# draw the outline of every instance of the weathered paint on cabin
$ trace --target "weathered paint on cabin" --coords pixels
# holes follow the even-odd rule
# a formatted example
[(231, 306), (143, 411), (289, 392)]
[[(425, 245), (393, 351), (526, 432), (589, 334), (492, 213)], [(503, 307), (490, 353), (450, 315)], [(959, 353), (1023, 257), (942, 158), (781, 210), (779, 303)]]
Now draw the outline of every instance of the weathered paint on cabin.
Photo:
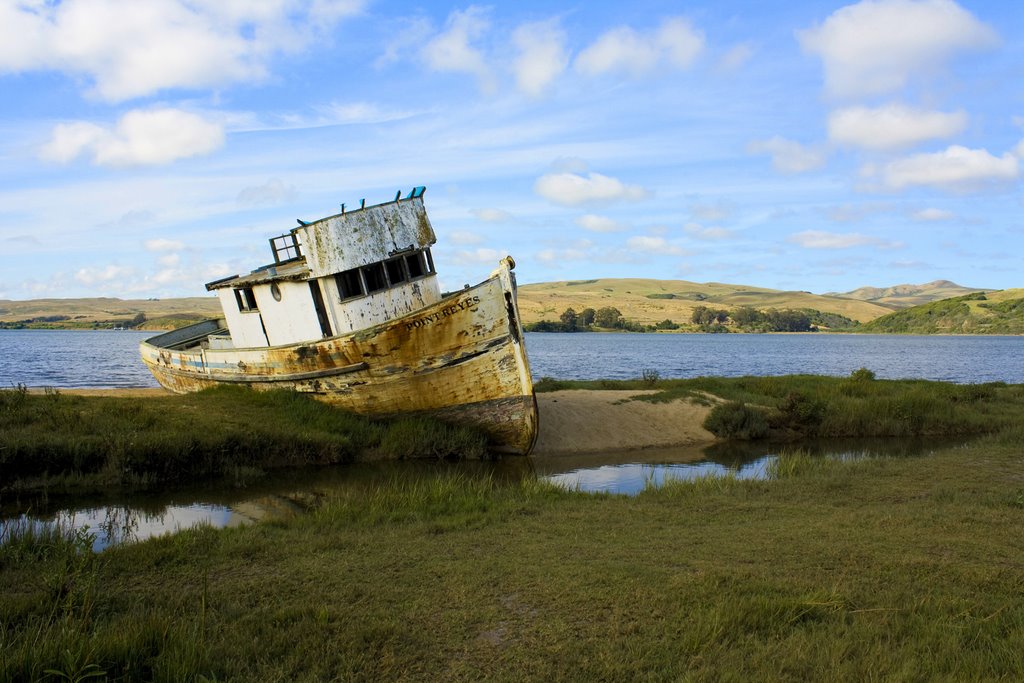
[(189, 348), (169, 351), (165, 334), (141, 344), (143, 359), (163, 386), (178, 393), (197, 390), (223, 382), (246, 383), (258, 389), (291, 388), (354, 412), (373, 415), (428, 414), (455, 422), (476, 425), (490, 436), (495, 450), (525, 455), (531, 449), (537, 433), (537, 416), (528, 361), (523, 347), (521, 325), (516, 314), (515, 285), (510, 257), (484, 282), (407, 315), (356, 332), (299, 345), (238, 349)]

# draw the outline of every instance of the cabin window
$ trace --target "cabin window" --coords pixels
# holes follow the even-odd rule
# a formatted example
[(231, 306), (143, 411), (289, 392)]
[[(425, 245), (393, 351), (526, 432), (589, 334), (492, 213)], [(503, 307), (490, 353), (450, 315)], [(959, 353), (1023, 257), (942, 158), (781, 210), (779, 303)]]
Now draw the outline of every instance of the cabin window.
[(401, 257), (389, 260), (384, 263), (389, 283), (392, 287), (407, 280), (404, 265), (404, 258)]
[(243, 312), (254, 311), (258, 311), (258, 308), (252, 287), (246, 287), (233, 290), (235, 295), (239, 310)]
[(270, 239), (270, 244), (274, 253), (275, 263), (282, 263), (296, 259), (302, 256), (296, 235), (291, 233)]
[(436, 272), (430, 249), (429, 248), (422, 251), (426, 257), (427, 265), (427, 272), (432, 274)]
[(385, 289), (388, 287), (384, 266), (380, 261), (361, 268), (366, 287), (366, 292), (371, 293)]
[(361, 296), (365, 294), (362, 279), (360, 275), (360, 269), (356, 268), (339, 273), (335, 277), (339, 292), (342, 300)]
[(405, 256), (406, 266), (410, 279), (414, 279), (422, 277), (427, 273), (427, 269), (424, 252), (420, 251)]

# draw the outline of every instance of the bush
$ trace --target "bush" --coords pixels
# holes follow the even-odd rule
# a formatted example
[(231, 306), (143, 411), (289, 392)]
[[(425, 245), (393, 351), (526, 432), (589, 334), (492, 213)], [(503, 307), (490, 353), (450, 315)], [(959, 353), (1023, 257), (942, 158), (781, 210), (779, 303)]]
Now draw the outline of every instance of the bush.
[(744, 440), (762, 438), (768, 435), (769, 427), (766, 417), (762, 410), (749, 406), (742, 402), (726, 402), (713, 408), (703, 423), (704, 428), (719, 437)]
[(857, 382), (863, 382), (875, 380), (876, 376), (874, 372), (866, 368), (862, 367), (850, 373), (850, 379)]

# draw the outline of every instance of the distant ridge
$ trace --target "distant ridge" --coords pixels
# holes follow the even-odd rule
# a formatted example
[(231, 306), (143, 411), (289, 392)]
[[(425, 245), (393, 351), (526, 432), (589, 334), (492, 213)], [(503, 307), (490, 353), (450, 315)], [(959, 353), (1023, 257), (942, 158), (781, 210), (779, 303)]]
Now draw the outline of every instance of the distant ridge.
[(858, 299), (816, 295), (805, 291), (786, 291), (723, 283), (701, 283), (679, 280), (663, 280), (636, 278), (604, 278), (600, 279), (550, 282), (520, 285), (518, 298), (521, 317), (527, 323), (549, 320), (557, 321), (561, 313), (571, 307), (578, 313), (586, 308), (616, 307), (627, 320), (651, 325), (667, 319), (677, 323), (689, 322), (694, 309), (699, 306), (730, 310), (745, 306), (760, 310), (773, 309), (811, 309), (840, 315), (863, 323), (891, 312), (893, 308)]
[(883, 288), (865, 286), (849, 292), (837, 293), (833, 292), (823, 295), (866, 301), (893, 309), (902, 309), (929, 303), (935, 301), (989, 290), (961, 286), (949, 280), (937, 280), (922, 284), (901, 284)]

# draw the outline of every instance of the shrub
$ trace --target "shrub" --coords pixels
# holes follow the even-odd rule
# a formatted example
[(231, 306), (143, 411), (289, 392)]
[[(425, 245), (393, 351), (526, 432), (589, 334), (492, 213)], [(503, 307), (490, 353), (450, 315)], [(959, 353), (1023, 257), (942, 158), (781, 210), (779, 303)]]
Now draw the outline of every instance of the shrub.
[(862, 382), (875, 380), (876, 376), (874, 372), (864, 367), (861, 367), (850, 374), (850, 379), (857, 382)]
[(712, 409), (703, 423), (704, 428), (716, 435), (723, 438), (746, 440), (766, 437), (769, 430), (768, 422), (762, 410), (749, 406), (742, 402), (728, 402), (719, 405)]

